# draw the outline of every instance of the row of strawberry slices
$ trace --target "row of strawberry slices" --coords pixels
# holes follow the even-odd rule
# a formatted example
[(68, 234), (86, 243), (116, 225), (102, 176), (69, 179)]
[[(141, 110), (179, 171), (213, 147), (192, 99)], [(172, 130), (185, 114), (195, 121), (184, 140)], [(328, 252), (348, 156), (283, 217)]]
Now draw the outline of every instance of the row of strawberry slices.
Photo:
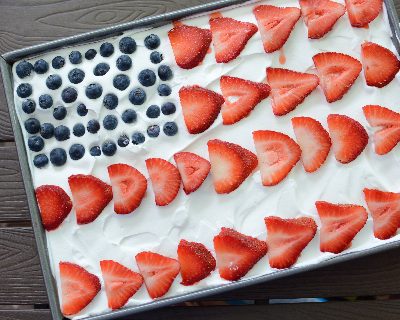
[[(147, 251), (138, 253), (135, 258), (139, 274), (113, 260), (101, 260), (100, 265), (109, 307), (111, 309), (120, 309), (138, 291), (144, 282), (149, 296), (153, 299), (160, 298), (168, 292), (179, 271), (182, 279), (181, 284), (185, 286), (193, 285), (209, 276), (217, 267), (221, 278), (231, 281), (238, 280), (247, 274), (260, 259), (267, 254), (270, 268), (285, 269), (294, 265), (304, 249), (314, 237), (317, 231), (317, 223), (310, 217), (301, 217), (293, 219), (284, 219), (274, 216), (265, 217), (267, 240), (263, 241), (228, 228), (222, 228), (219, 234), (213, 238), (216, 259), (202, 243), (192, 242), (182, 239), (177, 247), (177, 259)], [(321, 223), (320, 236), (320, 250), (337, 254), (350, 247), (353, 239), (366, 223), (369, 214), (363, 206), (351, 204), (334, 204), (323, 201), (317, 201), (316, 206)], [(62, 297), (62, 310), (65, 315), (72, 315), (82, 310), (100, 292), (101, 286), (98, 277), (75, 264), (67, 262), (59, 262)], [(400, 225), (400, 193), (385, 192), (374, 189), (364, 189), (365, 199), (373, 219), (375, 236), (380, 239), (387, 239), (395, 234)]]
[[(171, 29), (168, 34), (177, 65), (184, 69), (190, 69), (199, 65), (203, 60), (209, 49), (211, 42), (213, 42), (216, 63), (226, 63), (236, 58), (245, 47), (250, 38), (259, 30), (261, 35), (265, 52), (270, 53), (280, 49), (285, 44), (301, 15), (308, 28), (308, 38), (317, 39), (322, 37), (331, 30), (339, 18), (344, 15), (346, 10), (345, 6), (331, 0), (300, 0), (301, 9), (294, 7), (279, 7), (268, 5), (257, 5), (253, 10), (258, 26), (252, 23), (239, 21), (231, 18), (223, 17), (210, 17), (210, 30), (186, 25), (180, 24)], [(382, 0), (346, 0), (346, 5), (352, 27), (365, 27), (378, 16), (382, 8)]]

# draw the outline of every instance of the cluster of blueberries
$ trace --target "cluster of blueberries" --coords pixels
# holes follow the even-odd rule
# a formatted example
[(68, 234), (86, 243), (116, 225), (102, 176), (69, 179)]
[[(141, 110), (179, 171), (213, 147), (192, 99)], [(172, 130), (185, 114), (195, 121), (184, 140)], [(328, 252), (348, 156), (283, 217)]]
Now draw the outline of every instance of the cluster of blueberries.
[[(63, 125), (54, 126), (50, 123), (41, 123), (36, 119), (32, 117), (23, 122), (27, 132), (32, 135), (28, 139), (28, 146), (31, 151), (36, 152), (42, 151), (44, 147), (44, 139), (54, 138), (58, 141), (64, 141), (70, 138), (70, 128)], [(128, 71), (132, 65), (132, 61), (128, 54), (136, 52), (136, 41), (130, 37), (123, 37), (119, 43), (119, 49), (123, 54), (116, 60), (116, 67), (122, 71)], [(23, 79), (31, 74), (32, 70), (39, 74), (45, 74), (49, 69), (49, 65), (45, 60), (41, 59), (36, 61), (33, 65), (25, 60), (16, 65), (16, 72), (19, 78)], [(27, 114), (32, 114), (36, 108), (36, 102), (28, 97), (32, 94), (32, 86), (28, 83), (22, 83), (17, 88), (17, 95), (22, 98), (26, 98), (22, 104), (22, 110)], [(166, 102), (160, 106), (154, 105), (149, 106), (146, 111), (147, 117), (151, 119), (159, 118), (160, 114), (170, 115), (176, 112), (176, 105), (171, 102)], [(145, 38), (144, 43), (147, 48), (151, 50), (150, 59), (152, 63), (159, 64), (163, 59), (162, 53), (154, 50), (160, 46), (160, 40), (157, 35), (151, 34)], [(71, 133), (77, 137), (82, 137), (86, 131), (93, 134), (97, 133), (101, 127), (98, 120), (90, 119), (86, 126), (81, 123), (74, 124)], [(107, 140), (100, 146), (94, 146), (90, 148), (90, 155), (95, 156), (105, 155), (113, 156), (118, 148), (115, 142)], [(145, 68), (138, 74), (138, 81), (144, 87), (149, 87), (155, 84), (157, 77), (154, 71)], [(67, 159), (67, 152), (61, 148), (55, 148), (50, 152), (50, 162), (56, 166), (63, 166)], [(129, 101), (134, 105), (142, 105), (146, 99), (146, 92), (140, 87), (136, 87), (129, 94)], [(88, 99), (97, 99), (102, 95), (103, 89), (99, 83), (92, 83), (87, 86), (85, 92)], [(74, 87), (67, 87), (62, 90), (61, 97), (65, 103), (74, 103), (79, 95)], [(130, 85), (130, 78), (123, 73), (114, 77), (113, 84), (116, 89), (123, 91)], [(73, 144), (69, 150), (69, 155), (72, 160), (79, 160), (85, 155), (85, 147), (81, 144)], [(79, 84), (84, 80), (85, 72), (78, 68), (73, 68), (68, 75), (69, 81), (73, 84)], [(103, 106), (110, 111), (118, 107), (118, 98), (114, 93), (104, 95)], [(169, 81), (173, 76), (173, 72), (169, 66), (161, 64), (156, 71), (161, 81)], [(59, 89), (62, 84), (62, 78), (56, 74), (50, 74), (46, 80), (46, 86), (51, 90)], [(118, 118), (114, 115), (109, 114), (102, 121), (105, 130), (114, 130), (118, 124)], [(42, 94), (37, 101), (41, 109), (50, 109), (53, 105), (53, 100), (50, 94)], [(137, 115), (134, 109), (128, 108), (121, 114), (122, 121), (129, 124), (137, 121)], [(166, 122), (162, 128), (165, 135), (173, 136), (179, 131), (175, 122)], [(114, 47), (111, 43), (105, 42), (100, 47), (100, 56), (109, 57), (114, 53)], [(110, 69), (110, 65), (106, 63), (98, 63), (93, 71), (95, 76), (104, 76)], [(56, 106), (53, 110), (53, 117), (57, 120), (63, 120), (67, 115), (67, 109), (63, 106)], [(41, 168), (47, 165), (49, 160), (45, 154), (37, 154), (33, 161), (36, 167)], [(78, 66), (82, 61), (82, 54), (78, 51), (72, 51), (69, 56), (70, 63)], [(145, 135), (139, 131), (132, 133), (131, 142), (136, 145), (144, 143)], [(157, 88), (159, 96), (169, 96), (172, 90), (168, 84), (162, 83)], [(152, 138), (158, 137), (161, 130), (157, 124), (147, 127), (147, 135)], [(65, 58), (58, 56), (51, 61), (53, 69), (61, 69), (65, 64)], [(125, 133), (118, 138), (117, 144), (123, 148), (130, 144), (130, 139)], [(81, 103), (77, 107), (76, 112), (83, 117), (89, 113), (85, 105)], [(84, 55), (85, 59), (92, 60), (97, 54), (96, 49), (89, 49)]]

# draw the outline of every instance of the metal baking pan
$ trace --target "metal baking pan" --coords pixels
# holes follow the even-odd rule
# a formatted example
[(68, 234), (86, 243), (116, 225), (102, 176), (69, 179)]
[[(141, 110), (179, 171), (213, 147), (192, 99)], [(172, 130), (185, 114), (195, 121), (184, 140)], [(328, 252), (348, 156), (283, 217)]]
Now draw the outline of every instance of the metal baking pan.
[[(0, 65), (12, 126), (14, 133), (19, 160), (25, 188), (37, 247), (53, 319), (58, 320), (64, 319), (60, 311), (56, 282), (50, 268), (50, 262), (48, 254), (45, 231), (42, 225), (36, 200), (26, 152), (20, 125), (18, 121), (14, 106), (12, 64), (18, 60), (63, 47), (80, 44), (86, 41), (94, 41), (107, 37), (119, 35), (126, 30), (155, 27), (186, 17), (220, 9), (224, 7), (245, 3), (250, 0), (221, 0), (202, 5), (142, 19), (58, 40), (6, 53), (0, 59)], [(93, 316), (84, 319), (97, 320), (114, 319), (140, 312), (154, 309), (229, 291), (285, 277), (350, 260), (375, 254), (389, 249), (400, 248), (400, 239), (393, 242), (365, 250), (346, 254), (326, 260), (317, 264), (278, 271), (270, 274), (242, 280), (169, 298), (162, 299), (138, 306), (129, 307), (103, 315)], [(384, 0), (386, 11), (392, 34), (392, 42), (400, 54), (400, 30), (398, 17), (393, 0)]]

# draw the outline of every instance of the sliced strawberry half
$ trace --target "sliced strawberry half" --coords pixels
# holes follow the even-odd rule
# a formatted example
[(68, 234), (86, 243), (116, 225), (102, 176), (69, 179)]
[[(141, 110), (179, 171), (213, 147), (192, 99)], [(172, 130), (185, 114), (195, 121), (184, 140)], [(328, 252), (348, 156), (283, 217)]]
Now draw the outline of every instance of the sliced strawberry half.
[(297, 21), (299, 20), (301, 13), (300, 9), (293, 7), (286, 7), (286, 8), (267, 5), (259, 5), (254, 8), (253, 11), (257, 21), (263, 43), (264, 49), (266, 53), (271, 53), (281, 48), (285, 44), (291, 33)]
[(86, 224), (95, 220), (113, 198), (112, 187), (101, 180), (91, 175), (77, 174), (79, 175), (71, 175), (68, 180), (71, 191), (75, 209), (77, 222), (79, 224)]
[(330, 31), (331, 31), (333, 27), (339, 18), (344, 15), (345, 11), (346, 11), (345, 6), (336, 2), (328, 0), (299, 0), (301, 12), (308, 30), (308, 37), (312, 39), (318, 39), (322, 37)]
[(212, 37), (216, 61), (219, 63), (226, 63), (236, 58), (244, 48), (249, 40), (258, 30), (257, 26), (252, 23), (243, 22), (227, 17), (218, 17), (210, 19), (210, 29), (212, 33)]
[(400, 126), (396, 127), (392, 126), (394, 127), (390, 127), (382, 129), (374, 133), (373, 139), (374, 139), (375, 150), (376, 154), (380, 155), (384, 155), (388, 153), (396, 147), (396, 146), (400, 141)]
[(269, 95), (270, 89), (269, 85), (262, 83), (258, 83), (239, 78), (227, 76), (222, 76), (220, 79), (220, 86), (225, 102), (222, 107), (222, 112), (223, 124), (228, 125), (233, 124), (248, 116), (255, 107), (258, 104)]
[(322, 224), (320, 232), (320, 250), (323, 252), (339, 253), (348, 248), (356, 235), (363, 227), (367, 221), (368, 215), (364, 207), (358, 205), (348, 204), (334, 204), (323, 201), (316, 201), (316, 207)]
[(363, 191), (368, 208), (371, 213), (373, 220), (373, 228), (375, 237), (382, 240), (388, 239), (394, 236), (400, 226), (400, 193), (386, 192), (375, 189), (369, 189), (365, 188)]
[(305, 217), (294, 219), (283, 219), (275, 216), (265, 217), (265, 222), (267, 229), (267, 240), (269, 263), (272, 268), (282, 269), (291, 267), (297, 260), (303, 250), (314, 237), (317, 230), (317, 226), (315, 222), (312, 218)]
[(377, 17), (381, 11), (382, 7), (383, 0), (345, 0), (346, 6), (351, 24), (354, 27), (365, 27)]
[(216, 265), (216, 261), (209, 250), (201, 243), (194, 242), (190, 242), (182, 239), (179, 244), (177, 249), (178, 259), (180, 264), (182, 280), (181, 284), (187, 286), (192, 285), (209, 276), (212, 271), (215, 270)]
[(199, 65), (203, 60), (208, 50), (211, 43), (212, 37), (210, 30), (200, 28), (186, 25), (179, 25), (170, 30), (168, 33), (169, 40), (178, 66), (184, 69), (191, 69)]
[(189, 152), (177, 152), (174, 156), (175, 161), (181, 177), (183, 184), (183, 188), (186, 194), (189, 194), (195, 191), (200, 187), (207, 177), (210, 171), (211, 166), (209, 161), (193, 153)]
[(179, 89), (179, 94), (184, 120), (189, 133), (193, 134), (197, 134), (205, 131), (213, 124), (219, 113), (224, 102), (224, 98), (219, 94), (213, 91), (197, 86), (186, 86)]
[(178, 274), (180, 270), (180, 266), (178, 261), (174, 259), (156, 253), (150, 252), (142, 252), (136, 255), (135, 259), (141, 274), (143, 276), (146, 287), (149, 294), (152, 299), (158, 298), (166, 294), (169, 290), (174, 280)]
[(100, 263), (101, 270), (104, 281), (105, 289), (108, 301), (108, 306), (113, 310), (119, 309), (124, 306), (131, 297), (139, 290), (143, 283), (143, 277), (139, 273), (135, 272), (124, 266), (119, 263), (112, 260), (101, 260)]
[(393, 80), (400, 69), (400, 62), (396, 55), (390, 50), (375, 43), (371, 42), (364, 42), (361, 46), (361, 58), (363, 66), (364, 71), (364, 75), (368, 86), (372, 86), (380, 88), (384, 87), (388, 84)]
[(295, 109), (298, 105), (302, 103), (307, 96), (319, 85), (319, 78), (315, 75), (306, 73), (302, 73), (286, 69), (278, 68), (267, 68), (267, 80), (271, 88), (272, 109), (274, 114), (278, 116), (282, 116)]
[(319, 169), (326, 160), (332, 144), (328, 133), (321, 124), (321, 123), (314, 119), (309, 117), (295, 117), (291, 119), (297, 142), (301, 149), (301, 159), (306, 172), (313, 172)]
[(215, 236), (213, 241), (216, 254), (217, 265), (220, 276), (224, 279), (233, 281), (238, 280), (247, 274), (250, 270), (267, 252), (267, 244), (263, 241), (243, 234), (229, 228), (221, 228), (220, 233), (216, 236)]
[(101, 289), (100, 281), (96, 275), (90, 273), (80, 266), (76, 264), (67, 262), (60, 262), (59, 265), (61, 285), (61, 305), (62, 313), (66, 316), (74, 315), (82, 310), (91, 302)]
[(253, 138), (259, 163), (260, 167), (262, 182), (264, 186), (273, 186), (279, 183), (285, 178), (300, 159), (301, 154), (301, 150), (299, 146), (295, 141), (285, 134), (278, 132), (266, 130), (261, 130), (253, 132)]
[(126, 164), (113, 164), (108, 167), (108, 171), (112, 187), (114, 203), (114, 211), (118, 214), (126, 214), (130, 213), (139, 207), (147, 189), (147, 180), (138, 170)]
[(50, 231), (56, 229), (61, 224), (71, 211), (72, 207), (72, 203), (70, 198), (67, 194), (61, 187), (53, 185), (43, 185), (35, 189), (35, 191), (41, 217), (41, 220), (45, 230)]
[(313, 60), (319, 76), (321, 86), (328, 102), (333, 102), (341, 99), (354, 83), (362, 69), (362, 65), (357, 59), (345, 54), (333, 52), (325, 52), (314, 55)]
[(250, 151), (238, 145), (216, 139), (207, 142), (211, 166), (211, 171), (213, 179), (215, 191), (220, 194), (229, 193), (237, 189), (242, 183), (252, 172), (257, 166), (257, 156)]
[(368, 134), (363, 126), (357, 121), (345, 115), (331, 114), (327, 118), (328, 126), (331, 139), (336, 160), (344, 164), (346, 164), (356, 159), (363, 151), (368, 143)]

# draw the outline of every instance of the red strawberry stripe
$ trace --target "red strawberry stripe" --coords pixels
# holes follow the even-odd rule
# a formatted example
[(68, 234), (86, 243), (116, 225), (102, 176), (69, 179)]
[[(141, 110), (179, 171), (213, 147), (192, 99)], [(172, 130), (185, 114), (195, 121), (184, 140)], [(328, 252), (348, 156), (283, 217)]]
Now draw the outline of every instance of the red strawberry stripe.
[(377, 17), (381, 11), (382, 7), (383, 0), (345, 0), (346, 6), (348, 13), (349, 19), (353, 27), (365, 27)]

